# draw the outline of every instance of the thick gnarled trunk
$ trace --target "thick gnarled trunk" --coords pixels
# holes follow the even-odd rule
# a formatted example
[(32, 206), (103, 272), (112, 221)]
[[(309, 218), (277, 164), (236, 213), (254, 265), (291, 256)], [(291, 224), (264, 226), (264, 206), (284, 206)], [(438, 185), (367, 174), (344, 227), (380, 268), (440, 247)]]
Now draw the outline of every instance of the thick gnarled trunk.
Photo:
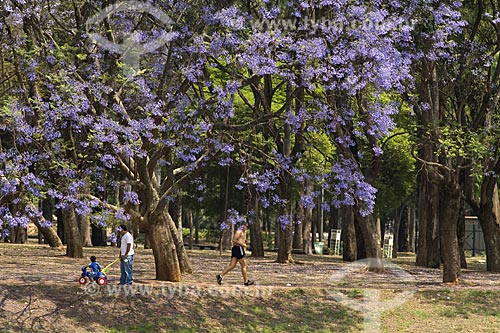
[(148, 235), (155, 260), (156, 275), (156, 279), (163, 281), (179, 282), (182, 280), (181, 269), (179, 262), (176, 248), (168, 223), (168, 218), (163, 214), (150, 217), (149, 226), (147, 234)]
[(83, 258), (83, 250), (82, 241), (78, 225), (77, 217), (74, 209), (71, 205), (66, 209), (62, 210), (62, 217), (64, 225), (65, 238), (67, 242), (66, 255), (70, 257), (77, 258)]
[(381, 238), (379, 230), (377, 225), (377, 221), (376, 217), (372, 215), (366, 216), (362, 216), (358, 214), (357, 218), (359, 222), (359, 225), (363, 239), (364, 243), (364, 247), (368, 265), (368, 270), (372, 271), (379, 272), (383, 270), (382, 258)]
[(77, 215), (77, 220), (81, 236), (82, 242), (82, 246), (86, 247), (90, 247), (93, 246), (91, 236), (91, 230), (90, 217), (88, 216), (83, 216)]

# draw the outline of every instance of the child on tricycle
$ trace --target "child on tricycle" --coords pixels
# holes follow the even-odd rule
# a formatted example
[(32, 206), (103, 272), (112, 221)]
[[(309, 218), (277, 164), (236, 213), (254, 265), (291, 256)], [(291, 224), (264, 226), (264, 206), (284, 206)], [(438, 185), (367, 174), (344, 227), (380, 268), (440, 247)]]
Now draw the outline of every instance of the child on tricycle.
[[(107, 277), (103, 271), (103, 266), (98, 263), (95, 256), (90, 257), (91, 262), (87, 265), (82, 268), (82, 273), (80, 278), (79, 283), (83, 285), (90, 281), (92, 282), (95, 281), (99, 285), (104, 286), (107, 282)], [(88, 267), (91, 270), (87, 270)]]

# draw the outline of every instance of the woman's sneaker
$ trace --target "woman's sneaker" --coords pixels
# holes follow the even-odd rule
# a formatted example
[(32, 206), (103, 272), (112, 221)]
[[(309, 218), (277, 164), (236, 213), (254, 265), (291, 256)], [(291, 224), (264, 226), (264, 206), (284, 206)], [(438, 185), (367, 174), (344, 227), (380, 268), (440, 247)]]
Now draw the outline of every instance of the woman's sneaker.
[(249, 286), (254, 284), (256, 282), (249, 280), (247, 280), (244, 284), (245, 286)]
[(216, 277), (217, 278), (217, 282), (220, 286), (221, 285), (223, 277), (222, 279), (222, 277), (219, 273)]

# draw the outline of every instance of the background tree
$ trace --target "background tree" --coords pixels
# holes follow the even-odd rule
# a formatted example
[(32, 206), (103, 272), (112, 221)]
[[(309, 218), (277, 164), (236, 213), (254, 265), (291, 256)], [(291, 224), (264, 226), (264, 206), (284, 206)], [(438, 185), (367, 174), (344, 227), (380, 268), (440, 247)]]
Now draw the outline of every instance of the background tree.
[(461, 46), (456, 56), (458, 61), (452, 68), (453, 82), (450, 86), (448, 101), (449, 107), (456, 115), (456, 122), (461, 125), (456, 130), (462, 139), (453, 138), (454, 145), (460, 147), (465, 157), (461, 178), (465, 198), (471, 209), (472, 214), (477, 216), (484, 234), (488, 271), (500, 271), (500, 215), (498, 193), (498, 174), (500, 170), (500, 157), (498, 149), (499, 132), (498, 128), (500, 91), (498, 84), (500, 77), (500, 69), (498, 65), (498, 57), (500, 49), (500, 20), (495, 16), (499, 9), (499, 3), (478, 1), (477, 3), (464, 3), (463, 14), (468, 23), (463, 33), (458, 40)]
[[(418, 245), (417, 264), (438, 268), (443, 262), (443, 282), (460, 282), (460, 269), (463, 259), (457, 235), (463, 237), (464, 231), (458, 229), (459, 224), (463, 229), (464, 199), (464, 189), (468, 188), (466, 197), (472, 198), (470, 171), (482, 164), (475, 164), (485, 156), (479, 144), (485, 136), (495, 133), (484, 129), (486, 115), (493, 116), (497, 103), (495, 96), (498, 92), (493, 83), (496, 71), (489, 68), (489, 64), (479, 66), (480, 59), (494, 59), (489, 56), (495, 54), (496, 40), (493, 34), (490, 42), (482, 34), (484, 27), (484, 2), (466, 3), (462, 11), (465, 21), (460, 24), (464, 30), (458, 30), (451, 43), (436, 45), (431, 35), (437, 31), (444, 31), (444, 26), (441, 17), (431, 15), (427, 21), (422, 21), (417, 29), (420, 33), (416, 45), (422, 52), (422, 57), (416, 62), (417, 94), (413, 104), (418, 120), (418, 148), (420, 235)], [(493, 170), (494, 164), (483, 163), (480, 171), (487, 174)], [(493, 197), (493, 192), (488, 192), (489, 197)]]

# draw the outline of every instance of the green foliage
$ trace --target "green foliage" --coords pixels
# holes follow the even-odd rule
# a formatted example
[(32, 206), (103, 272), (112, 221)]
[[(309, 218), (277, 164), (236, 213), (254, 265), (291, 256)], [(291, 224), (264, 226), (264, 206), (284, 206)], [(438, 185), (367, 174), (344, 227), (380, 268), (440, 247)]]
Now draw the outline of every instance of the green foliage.
[(306, 149), (300, 162), (299, 165), (309, 170), (311, 175), (320, 175), (326, 170), (330, 169), (335, 157), (335, 147), (330, 140), (325, 134), (313, 132), (309, 132), (306, 137), (307, 141)]
[(415, 173), (415, 161), (412, 155), (412, 143), (408, 134), (402, 133), (399, 135), (395, 135), (388, 141), (384, 148), (384, 153), (381, 157), (381, 168), (380, 177), (376, 179), (375, 186), (380, 190), (377, 194), (377, 209), (383, 216), (390, 213), (395, 209), (408, 202), (415, 193), (416, 180)]

